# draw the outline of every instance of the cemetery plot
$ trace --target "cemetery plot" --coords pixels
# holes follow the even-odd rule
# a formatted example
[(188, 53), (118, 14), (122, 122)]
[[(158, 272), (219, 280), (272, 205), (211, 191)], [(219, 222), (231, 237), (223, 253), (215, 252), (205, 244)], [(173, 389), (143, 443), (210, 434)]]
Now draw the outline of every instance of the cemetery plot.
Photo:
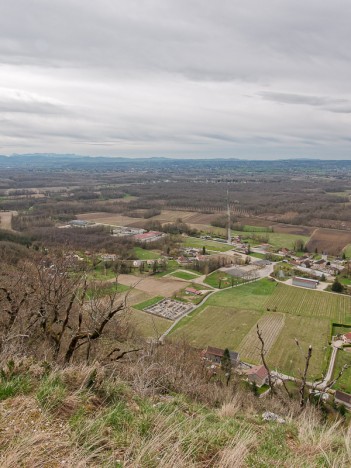
[(171, 299), (164, 299), (146, 308), (145, 307), (144, 311), (158, 316), (166, 318), (170, 320), (174, 320), (178, 318), (186, 313), (194, 309), (194, 305)]

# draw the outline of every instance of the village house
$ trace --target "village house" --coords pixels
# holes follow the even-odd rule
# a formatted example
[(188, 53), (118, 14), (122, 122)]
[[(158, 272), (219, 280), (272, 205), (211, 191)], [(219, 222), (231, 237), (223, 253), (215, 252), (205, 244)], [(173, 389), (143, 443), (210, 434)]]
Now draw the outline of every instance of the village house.
[(202, 292), (198, 290), (197, 290), (194, 288), (189, 287), (185, 289), (185, 292), (188, 294), (198, 295), (202, 295)]
[[(213, 362), (214, 364), (221, 365), (222, 360), (224, 353), (224, 349), (217, 348), (209, 346), (204, 350), (201, 352), (203, 359)], [(232, 367), (236, 367), (240, 362), (239, 357), (239, 353), (233, 351), (229, 351)]]
[(245, 371), (246, 376), (247, 375), (249, 382), (254, 383), (259, 387), (263, 386), (263, 385), (267, 384), (268, 380), (268, 373), (266, 369), (263, 365), (259, 365), (261, 366), (255, 366), (250, 369)]
[(342, 339), (345, 344), (351, 344), (351, 332), (347, 332), (349, 333), (346, 333), (342, 335)]
[(335, 396), (335, 403), (341, 405), (345, 406), (346, 408), (350, 410), (351, 408), (351, 395), (341, 391), (337, 390), (336, 389)]

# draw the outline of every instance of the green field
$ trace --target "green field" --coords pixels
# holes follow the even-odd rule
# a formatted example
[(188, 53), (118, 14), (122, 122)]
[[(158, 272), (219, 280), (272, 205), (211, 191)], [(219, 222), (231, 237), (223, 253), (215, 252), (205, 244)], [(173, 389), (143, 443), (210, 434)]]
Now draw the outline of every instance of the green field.
[(170, 327), (171, 323), (169, 320), (138, 310), (131, 309), (130, 321), (135, 328), (138, 334), (146, 338), (157, 338)]
[(232, 231), (232, 236), (240, 236), (244, 240), (249, 242), (250, 244), (255, 245), (261, 243), (260, 237), (267, 239), (267, 242), (272, 245), (273, 248), (277, 249), (285, 247), (285, 248), (292, 249), (294, 244), (297, 240), (301, 240), (306, 244), (310, 238), (308, 236), (304, 236), (292, 234), (277, 233), (252, 231)]
[(233, 247), (224, 243), (208, 240), (192, 237), (186, 237), (183, 242), (184, 247), (191, 247), (203, 249), (202, 248), (204, 245), (207, 251), (208, 250), (220, 252), (225, 252), (233, 249)]
[(190, 281), (198, 277), (199, 275), (195, 273), (191, 272), (180, 271), (176, 271), (170, 274), (170, 276), (171, 276), (185, 280)]
[(134, 247), (133, 252), (134, 250), (135, 257), (140, 260), (151, 260), (160, 258), (160, 254), (156, 252), (151, 250), (147, 250), (140, 247)]
[(265, 309), (265, 304), (268, 298), (276, 288), (277, 284), (276, 282), (265, 279), (251, 283), (235, 288), (231, 288), (221, 291), (210, 297), (206, 304), (209, 305), (225, 307), (234, 307), (240, 309), (264, 311)]
[(204, 283), (214, 288), (218, 288), (221, 289), (236, 285), (241, 283), (245, 281), (241, 278), (237, 278), (232, 276), (227, 273), (220, 271), (217, 270), (208, 275), (204, 281)]
[(184, 339), (195, 347), (203, 347), (210, 345), (223, 348), (227, 347), (235, 351), (244, 337), (260, 317), (260, 313), (252, 311), (234, 309), (225, 307), (206, 306), (199, 311), (197, 311), (190, 317), (186, 317), (181, 321), (185, 326), (178, 326), (171, 335), (172, 338)]
[(334, 368), (333, 377), (334, 378), (337, 376), (344, 365), (347, 364), (350, 368), (346, 369), (344, 373), (332, 389), (336, 389), (350, 393), (351, 393), (351, 348), (344, 348), (349, 350), (348, 351), (344, 350), (338, 350)]
[(149, 307), (164, 299), (165, 298), (161, 296), (157, 296), (152, 298), (135, 305), (133, 305), (133, 308), (141, 311), (148, 307)]
[[(328, 342), (330, 335), (331, 324), (329, 319), (323, 318), (319, 318), (286, 314), (285, 317), (285, 325), (267, 356), (268, 363), (273, 367), (289, 375), (301, 375), (300, 371), (303, 367), (305, 362), (304, 357), (309, 345), (313, 347), (311, 362), (310, 360), (309, 378), (313, 379), (320, 377), (322, 372), (326, 369), (328, 363), (327, 356)], [(302, 356), (295, 342), (296, 337), (303, 351)]]
[(274, 292), (267, 302), (266, 306), (270, 309), (275, 309), (279, 312), (284, 312), (295, 315), (321, 317), (325, 317), (331, 319), (335, 322), (342, 323), (351, 323), (351, 297), (323, 292), (293, 287), (282, 284), (278, 284)]
[[(267, 360), (272, 367), (288, 374), (299, 375), (299, 371), (303, 364), (303, 358), (295, 342), (297, 337), (304, 354), (311, 343), (313, 350), (309, 374), (309, 379), (319, 378), (326, 369), (330, 355), (328, 343), (330, 339), (332, 322), (351, 323), (351, 297), (301, 289), (276, 283), (267, 279), (255, 282), (217, 292), (211, 296), (205, 304), (181, 321), (171, 334), (173, 338), (186, 338), (195, 348), (210, 345), (222, 348), (227, 347), (240, 352), (244, 360), (254, 363), (259, 363), (256, 350), (255, 326), (258, 321), (266, 334), (265, 338), (268, 346)], [(273, 319), (276, 313), (277, 320)]]

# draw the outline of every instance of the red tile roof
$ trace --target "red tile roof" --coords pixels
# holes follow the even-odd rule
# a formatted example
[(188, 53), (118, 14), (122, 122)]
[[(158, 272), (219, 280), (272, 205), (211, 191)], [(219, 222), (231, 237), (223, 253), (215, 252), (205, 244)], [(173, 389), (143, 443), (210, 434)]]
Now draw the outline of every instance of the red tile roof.
[(246, 372), (247, 375), (257, 375), (259, 378), (263, 379), (267, 377), (268, 375), (268, 373), (266, 369), (263, 365), (259, 366), (255, 366), (250, 369), (247, 371)]
[(345, 333), (343, 336), (348, 340), (351, 340), (351, 332), (347, 332), (349, 333)]
[(143, 234), (138, 234), (134, 236), (133, 235), (134, 239), (141, 240), (150, 238), (154, 237), (159, 236), (163, 233), (155, 231), (151, 231)]

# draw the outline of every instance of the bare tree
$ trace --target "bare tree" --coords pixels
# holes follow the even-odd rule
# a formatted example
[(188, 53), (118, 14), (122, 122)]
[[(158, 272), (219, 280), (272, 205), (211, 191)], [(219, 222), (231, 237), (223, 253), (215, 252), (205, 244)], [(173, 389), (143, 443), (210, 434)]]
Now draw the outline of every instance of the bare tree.
[[(304, 409), (305, 403), (305, 390), (307, 382), (307, 375), (311, 357), (312, 355), (312, 346), (310, 345), (308, 349), (307, 355), (304, 357), (305, 363), (304, 371), (303, 372), (301, 378), (301, 383), (299, 391), (300, 397), (300, 407)], [(295, 342), (299, 349), (302, 354), (303, 354), (299, 343), (297, 339), (295, 337)]]
[(257, 325), (257, 335), (261, 344), (260, 353), (261, 359), (264, 366), (267, 372), (268, 376), (268, 383), (271, 391), (271, 395), (273, 395), (275, 390), (274, 389), (274, 381), (273, 381), (271, 373), (266, 361), (265, 357), (266, 353), (264, 340), (258, 324)]

